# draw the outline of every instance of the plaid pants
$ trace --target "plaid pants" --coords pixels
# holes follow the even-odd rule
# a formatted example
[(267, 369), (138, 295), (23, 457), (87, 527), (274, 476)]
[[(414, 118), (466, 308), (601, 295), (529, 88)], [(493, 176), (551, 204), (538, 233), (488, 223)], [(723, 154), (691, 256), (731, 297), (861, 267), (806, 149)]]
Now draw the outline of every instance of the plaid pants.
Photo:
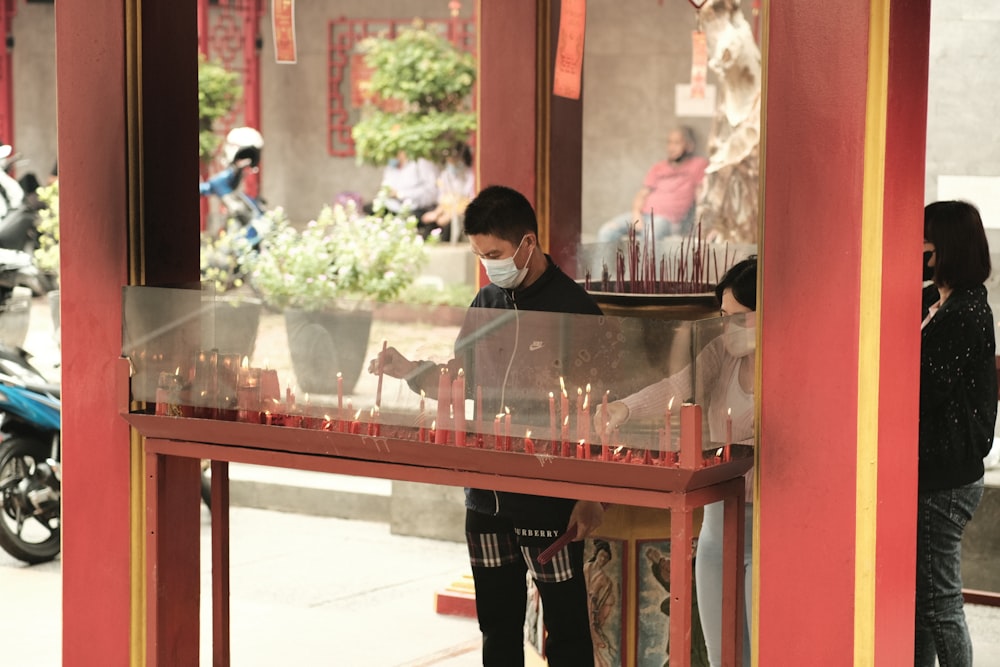
[(593, 664), (593, 652), (587, 607), (586, 584), (583, 574), (583, 542), (572, 542), (545, 565), (537, 563), (537, 556), (548, 547), (565, 528), (565, 521), (560, 525), (534, 525), (531, 520), (518, 521), (468, 510), (466, 517), (466, 534), (476, 591), (476, 607), (483, 638), (483, 667), (518, 667), (524, 664), (523, 630), (527, 600), (525, 575), (530, 572), (540, 593), (546, 633), (545, 652), (550, 667), (586, 667)]

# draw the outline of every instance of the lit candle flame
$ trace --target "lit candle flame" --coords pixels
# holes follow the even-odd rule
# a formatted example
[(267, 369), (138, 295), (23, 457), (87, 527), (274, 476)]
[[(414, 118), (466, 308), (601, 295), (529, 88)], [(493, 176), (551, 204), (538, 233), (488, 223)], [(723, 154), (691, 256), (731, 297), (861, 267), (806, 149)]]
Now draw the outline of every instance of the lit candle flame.
[(675, 398), (673, 395), (668, 403), (668, 408), (667, 406), (668, 411), (672, 410), (672, 406)]
[(563, 394), (566, 394), (566, 391), (564, 379), (561, 375), (559, 379), (560, 387), (560, 388)]

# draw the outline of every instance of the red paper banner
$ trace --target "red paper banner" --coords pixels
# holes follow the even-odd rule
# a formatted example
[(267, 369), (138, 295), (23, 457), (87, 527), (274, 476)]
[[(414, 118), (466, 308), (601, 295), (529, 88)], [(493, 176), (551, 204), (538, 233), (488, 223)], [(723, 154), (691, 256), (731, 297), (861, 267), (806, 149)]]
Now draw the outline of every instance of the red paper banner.
[(560, 24), (557, 44), (553, 88), (554, 95), (572, 99), (580, 99), (586, 16), (586, 0), (563, 0), (561, 4)]
[(275, 49), (275, 58), (277, 63), (296, 63), (296, 46), (294, 22), (294, 0), (272, 0), (272, 26)]
[(704, 99), (707, 76), (707, 45), (705, 33), (697, 30), (692, 32), (692, 64), (690, 94), (692, 99)]

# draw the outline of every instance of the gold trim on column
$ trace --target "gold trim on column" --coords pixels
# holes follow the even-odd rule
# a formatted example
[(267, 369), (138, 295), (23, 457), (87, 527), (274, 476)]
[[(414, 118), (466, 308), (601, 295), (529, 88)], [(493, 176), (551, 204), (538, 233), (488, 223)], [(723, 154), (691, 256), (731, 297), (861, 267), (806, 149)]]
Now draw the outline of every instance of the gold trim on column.
[[(142, 96), (141, 49), (142, 0), (129, 0), (125, 4), (127, 139), (127, 206), (128, 280), (131, 285), (144, 284), (144, 271), (141, 216), (142, 206), (142, 133), (141, 102)], [(145, 533), (145, 457), (143, 453), (143, 439), (134, 429), (130, 430), (130, 666), (139, 667), (145, 664), (147, 638), (146, 631), (147, 599), (146, 578), (147, 561)]]
[(536, 99), (536, 172), (535, 205), (539, 228), (539, 245), (548, 253), (551, 249), (550, 173), (551, 161), (551, 102), (552, 76), (550, 58), (552, 44), (551, 33), (554, 20), (552, 0), (537, 0), (537, 7)]
[(875, 588), (878, 481), (878, 459), (881, 299), (883, 248), (886, 123), (888, 90), (889, 0), (872, 0), (870, 7), (868, 63), (861, 238), (858, 350), (857, 430), (854, 625), (854, 666), (874, 665), (875, 657)]
[[(755, 368), (754, 392), (755, 398), (754, 441), (758, 444), (761, 440), (760, 426), (761, 422), (762, 371), (761, 354), (762, 348), (761, 333), (765, 309), (763, 283), (765, 216), (766, 186), (767, 100), (769, 36), (769, 0), (764, 0), (760, 10), (761, 90), (761, 104), (760, 137), (758, 150), (759, 162), (758, 230), (757, 315), (757, 361)], [(755, 446), (754, 454), (753, 493), (752, 546), (750, 640), (751, 652), (751, 667), (758, 665), (760, 568), (760, 497), (761, 479), (760, 450)]]

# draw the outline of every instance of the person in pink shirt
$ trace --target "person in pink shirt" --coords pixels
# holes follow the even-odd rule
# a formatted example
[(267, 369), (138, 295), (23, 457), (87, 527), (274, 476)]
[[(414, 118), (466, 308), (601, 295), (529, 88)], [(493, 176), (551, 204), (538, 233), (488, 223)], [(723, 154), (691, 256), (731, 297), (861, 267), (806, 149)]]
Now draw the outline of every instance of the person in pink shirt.
[(655, 163), (646, 174), (642, 186), (634, 196), (630, 212), (615, 217), (602, 225), (598, 233), (598, 241), (604, 243), (616, 243), (627, 236), (631, 226), (635, 226), (637, 234), (642, 234), (645, 227), (652, 221), (655, 238), (659, 240), (671, 235), (685, 235), (693, 229), (696, 195), (709, 162), (705, 157), (694, 155), (695, 143), (693, 131), (686, 126), (671, 130), (667, 138), (667, 156), (665, 160)]

